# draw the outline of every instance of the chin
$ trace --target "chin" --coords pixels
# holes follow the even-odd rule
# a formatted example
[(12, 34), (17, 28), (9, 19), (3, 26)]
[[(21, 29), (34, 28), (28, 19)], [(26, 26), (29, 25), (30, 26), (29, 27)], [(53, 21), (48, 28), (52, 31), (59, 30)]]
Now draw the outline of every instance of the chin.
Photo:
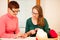
[(16, 17), (16, 15), (13, 15), (13, 17)]

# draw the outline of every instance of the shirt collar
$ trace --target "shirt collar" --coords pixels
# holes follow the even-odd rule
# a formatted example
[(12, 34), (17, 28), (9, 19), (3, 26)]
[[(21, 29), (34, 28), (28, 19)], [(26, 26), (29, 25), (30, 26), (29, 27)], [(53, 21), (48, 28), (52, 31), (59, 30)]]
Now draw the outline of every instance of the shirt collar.
[(13, 17), (10, 13), (7, 13), (8, 17), (12, 18), (12, 19), (17, 17)]

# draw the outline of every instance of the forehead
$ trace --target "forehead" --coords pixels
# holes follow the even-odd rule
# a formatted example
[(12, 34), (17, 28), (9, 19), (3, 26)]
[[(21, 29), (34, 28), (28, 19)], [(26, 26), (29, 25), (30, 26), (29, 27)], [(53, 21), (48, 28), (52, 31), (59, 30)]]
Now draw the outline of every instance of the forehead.
[(34, 8), (32, 11), (35, 13), (38, 13), (38, 11)]

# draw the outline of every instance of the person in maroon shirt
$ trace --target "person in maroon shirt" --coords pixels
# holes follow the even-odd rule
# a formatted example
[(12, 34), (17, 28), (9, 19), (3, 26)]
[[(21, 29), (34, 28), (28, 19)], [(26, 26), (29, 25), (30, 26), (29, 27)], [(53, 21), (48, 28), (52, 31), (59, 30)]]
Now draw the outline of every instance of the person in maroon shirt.
[(18, 14), (19, 10), (19, 4), (15, 1), (10, 1), (8, 4), (8, 13), (7, 14), (2, 16), (1, 18), (0, 16), (0, 38), (15, 38), (20, 37), (24, 34), (21, 34), (18, 26), (18, 19), (16, 15)]

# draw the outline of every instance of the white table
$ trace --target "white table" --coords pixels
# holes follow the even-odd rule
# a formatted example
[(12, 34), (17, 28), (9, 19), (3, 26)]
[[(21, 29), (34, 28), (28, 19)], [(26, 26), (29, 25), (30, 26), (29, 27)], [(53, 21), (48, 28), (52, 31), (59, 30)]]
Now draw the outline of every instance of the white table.
[[(19, 38), (15, 39), (11, 38), (0, 38), (0, 40), (36, 40), (36, 37), (29, 37), (25, 38)], [(60, 39), (54, 38), (49, 38), (46, 40), (60, 40)]]
[(36, 40), (35, 37), (29, 37), (25, 38), (16, 38), (18, 39), (10, 38), (0, 38), (0, 40)]

